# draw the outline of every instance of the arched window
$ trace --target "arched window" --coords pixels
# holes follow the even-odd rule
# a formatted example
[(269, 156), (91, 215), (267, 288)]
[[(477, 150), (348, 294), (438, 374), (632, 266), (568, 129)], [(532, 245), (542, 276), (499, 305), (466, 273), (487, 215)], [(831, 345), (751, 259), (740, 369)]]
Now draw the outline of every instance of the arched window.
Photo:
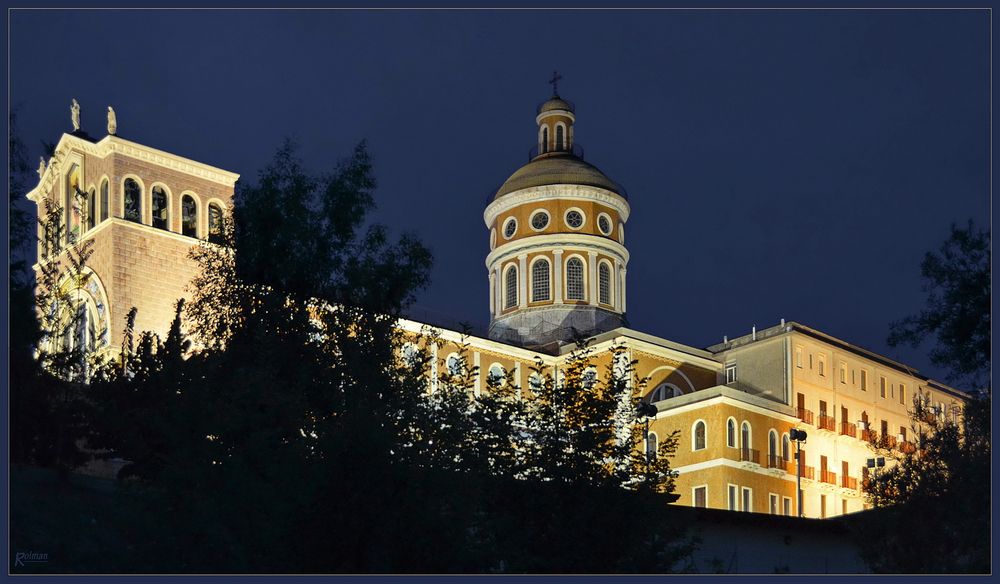
[(532, 294), (531, 296), (532, 302), (545, 301), (550, 300), (550, 286), (549, 277), (550, 271), (549, 262), (545, 259), (540, 259), (533, 264), (532, 269)]
[(100, 197), (100, 221), (103, 222), (109, 217), (109, 183), (106, 178), (101, 184)]
[(777, 434), (774, 430), (770, 430), (768, 438), (768, 448), (769, 466), (772, 466), (777, 457)]
[(647, 460), (651, 461), (655, 461), (657, 458), (657, 437), (655, 433), (649, 432), (647, 436), (646, 443), (646, 454)]
[(517, 292), (518, 285), (517, 278), (517, 269), (514, 265), (508, 268), (505, 277), (505, 296), (504, 309), (510, 309), (516, 307), (518, 303)]
[(743, 450), (747, 450), (751, 448), (751, 428), (748, 422), (742, 422), (741, 431), (741, 447)]
[(169, 208), (167, 195), (164, 189), (159, 186), (153, 186), (151, 192), (152, 226), (159, 229), (169, 230)]
[(730, 418), (727, 422), (727, 446), (733, 448), (737, 448), (736, 441), (736, 421)]
[(408, 367), (413, 367), (419, 364), (421, 360), (421, 355), (417, 346), (412, 343), (406, 343), (402, 348), (402, 353), (403, 361)]
[(126, 220), (138, 223), (142, 223), (142, 191), (137, 181), (133, 179), (129, 178), (124, 181), (124, 206), (123, 215)]
[(607, 263), (601, 263), (599, 266), (599, 302), (605, 304), (611, 304), (611, 269)]
[(453, 353), (447, 357), (446, 364), (448, 373), (453, 376), (461, 375), (464, 369), (462, 359), (455, 353)]
[(487, 378), (488, 385), (502, 385), (506, 378), (506, 373), (503, 367), (499, 363), (495, 363), (490, 366)]
[(91, 188), (88, 193), (85, 212), (85, 224), (87, 230), (93, 229), (97, 223), (97, 194), (95, 189)]
[(189, 195), (184, 195), (181, 202), (182, 220), (182, 234), (191, 237), (197, 237), (197, 204), (193, 197)]
[(219, 244), (223, 244), (223, 213), (221, 207), (215, 203), (210, 203), (208, 206), (208, 241), (212, 243)]
[(547, 153), (549, 149), (548, 139), (549, 135), (547, 126), (543, 126), (541, 130), (541, 136), (540, 153)]
[(556, 137), (555, 150), (560, 151), (564, 150), (564, 134), (565, 130), (563, 125), (556, 125)]
[(566, 297), (570, 300), (585, 300), (584, 289), (584, 265), (581, 259), (575, 257), (569, 259), (566, 264)]
[(650, 394), (650, 402), (653, 403), (682, 395), (684, 394), (681, 390), (672, 384), (665, 383), (656, 387), (656, 389)]
[(581, 380), (582, 386), (586, 389), (592, 389), (596, 385), (598, 378), (597, 369), (593, 367), (589, 367), (583, 372)]
[(693, 430), (693, 450), (701, 450), (706, 448), (706, 427), (703, 421), (700, 420), (695, 423)]
[(782, 452), (782, 459), (786, 462), (790, 460), (790, 443), (789, 436), (785, 433), (782, 437), (782, 446), (781, 444)]

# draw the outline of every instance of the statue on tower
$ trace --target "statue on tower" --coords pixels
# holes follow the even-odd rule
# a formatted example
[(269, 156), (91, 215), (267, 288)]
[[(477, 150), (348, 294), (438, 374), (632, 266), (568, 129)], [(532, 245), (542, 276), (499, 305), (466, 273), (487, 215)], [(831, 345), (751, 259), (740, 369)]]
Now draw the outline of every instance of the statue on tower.
[(40, 157), (40, 162), (37, 173), (38, 171), (39, 178), (42, 178), (46, 170), (46, 163), (44, 157)]
[(115, 135), (117, 130), (117, 125), (116, 116), (115, 112), (111, 106), (108, 106), (107, 119), (107, 131), (109, 135)]
[(73, 131), (79, 131), (81, 127), (80, 118), (80, 107), (77, 101), (73, 97), (71, 108), (71, 118), (73, 126)]

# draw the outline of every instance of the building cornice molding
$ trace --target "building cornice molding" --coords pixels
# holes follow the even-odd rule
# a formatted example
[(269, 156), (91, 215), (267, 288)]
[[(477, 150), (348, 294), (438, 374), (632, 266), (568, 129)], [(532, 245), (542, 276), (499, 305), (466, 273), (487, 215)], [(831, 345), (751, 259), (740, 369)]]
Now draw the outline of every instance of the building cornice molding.
[(565, 184), (555, 184), (526, 188), (506, 194), (490, 203), (484, 211), (484, 220), (488, 228), (492, 226), (497, 217), (504, 212), (523, 204), (543, 202), (553, 200), (575, 200), (596, 202), (612, 208), (617, 212), (622, 222), (627, 222), (630, 212), (630, 206), (624, 198), (614, 192), (601, 188), (587, 185)]
[(600, 251), (618, 259), (624, 264), (628, 263), (630, 255), (627, 249), (621, 244), (607, 238), (595, 235), (568, 233), (537, 235), (524, 238), (498, 246), (488, 254), (485, 266), (489, 269), (498, 262), (504, 261), (522, 254), (539, 251), (548, 251), (554, 248), (568, 248)]

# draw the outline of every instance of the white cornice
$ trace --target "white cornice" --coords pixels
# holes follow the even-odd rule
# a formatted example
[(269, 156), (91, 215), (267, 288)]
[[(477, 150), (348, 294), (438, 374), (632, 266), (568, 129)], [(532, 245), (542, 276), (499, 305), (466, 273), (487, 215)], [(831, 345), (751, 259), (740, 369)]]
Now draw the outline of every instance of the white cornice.
[(615, 209), (623, 222), (627, 222), (630, 212), (630, 206), (624, 198), (606, 189), (586, 185), (564, 184), (554, 184), (527, 188), (515, 191), (504, 195), (490, 203), (484, 211), (484, 220), (487, 227), (492, 226), (498, 215), (510, 209), (523, 204), (541, 202), (553, 200), (578, 200), (596, 202)]
[(486, 265), (489, 270), (497, 261), (503, 261), (521, 254), (537, 251), (550, 250), (554, 248), (568, 248), (600, 251), (619, 259), (623, 264), (627, 264), (630, 256), (626, 248), (619, 243), (601, 236), (565, 233), (560, 234), (534, 235), (501, 245), (489, 253), (486, 259)]
[(397, 326), (404, 331), (423, 335), (425, 326), (437, 332), (443, 340), (449, 341), (458, 344), (466, 343), (472, 348), (506, 355), (512, 358), (520, 359), (531, 362), (539, 358), (547, 365), (551, 366), (559, 361), (559, 357), (552, 356), (535, 352), (512, 345), (501, 343), (493, 340), (471, 335), (463, 335), (459, 332), (402, 318), (397, 321)]
[(63, 134), (37, 186), (26, 194), (27, 198), (37, 203), (37, 193), (50, 191), (59, 171), (62, 162), (69, 152), (76, 151), (98, 158), (105, 158), (110, 154), (114, 153), (175, 170), (193, 176), (221, 184), (232, 189), (240, 175), (196, 161), (110, 135), (106, 136), (96, 143), (68, 134)]
[(632, 349), (657, 357), (689, 364), (697, 366), (710, 371), (716, 372), (721, 369), (721, 363), (716, 361), (693, 353), (670, 347), (650, 343), (625, 334), (620, 334), (611, 338), (597, 342), (591, 345), (596, 351), (602, 351), (615, 344), (625, 345)]

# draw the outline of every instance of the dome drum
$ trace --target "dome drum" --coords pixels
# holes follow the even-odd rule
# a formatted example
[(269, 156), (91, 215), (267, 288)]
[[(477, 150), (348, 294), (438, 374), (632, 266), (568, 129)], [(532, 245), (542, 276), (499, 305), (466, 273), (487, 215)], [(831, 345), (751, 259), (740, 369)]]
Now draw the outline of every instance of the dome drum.
[(496, 317), (489, 326), (489, 337), (494, 340), (527, 347), (572, 342), (576, 336), (589, 337), (606, 331), (625, 326), (624, 315), (597, 306), (585, 305), (561, 305), (524, 309)]

